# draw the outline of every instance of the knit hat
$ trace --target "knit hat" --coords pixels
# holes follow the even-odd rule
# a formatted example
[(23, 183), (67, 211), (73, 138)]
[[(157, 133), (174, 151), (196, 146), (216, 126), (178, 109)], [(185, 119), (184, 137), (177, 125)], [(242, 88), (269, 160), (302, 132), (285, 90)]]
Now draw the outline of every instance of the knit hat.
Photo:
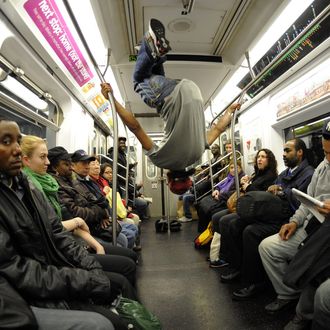
[(62, 146), (58, 146), (48, 150), (48, 158), (50, 162), (50, 165), (53, 166), (59, 162), (61, 160), (70, 160), (70, 155), (65, 148), (61, 147)]

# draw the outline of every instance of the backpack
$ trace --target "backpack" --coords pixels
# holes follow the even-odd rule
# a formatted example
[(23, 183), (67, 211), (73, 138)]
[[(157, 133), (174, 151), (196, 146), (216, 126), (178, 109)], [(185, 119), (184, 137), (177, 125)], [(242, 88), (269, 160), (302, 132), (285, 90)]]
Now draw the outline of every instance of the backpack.
[(197, 236), (194, 240), (194, 245), (196, 249), (199, 249), (209, 247), (210, 244), (213, 237), (212, 222), (209, 222), (207, 229)]
[(292, 213), (288, 201), (272, 194), (273, 193), (262, 191), (251, 191), (246, 193), (242, 196), (238, 198), (237, 203), (237, 213), (244, 222), (251, 224), (256, 222), (271, 223), (281, 223), (289, 219)]

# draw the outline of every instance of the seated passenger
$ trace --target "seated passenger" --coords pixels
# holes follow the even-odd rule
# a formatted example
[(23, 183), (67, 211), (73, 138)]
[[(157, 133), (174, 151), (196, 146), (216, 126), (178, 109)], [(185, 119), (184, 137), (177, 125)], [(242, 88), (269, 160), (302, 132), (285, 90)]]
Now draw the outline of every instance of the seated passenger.
[(100, 314), (93, 312), (68, 310), (62, 309), (41, 308), (27, 305), (27, 303), (3, 277), (0, 277), (0, 329), (12, 330), (58, 330), (56, 329), (67, 330), (75, 329), (80, 330), (90, 330), (91, 328), (97, 330), (114, 330), (114, 329), (110, 321)]
[(109, 186), (109, 182), (101, 175), (100, 174), (101, 170), (101, 166), (98, 157), (97, 159), (97, 156), (95, 160), (90, 162), (89, 165), (90, 165), (89, 174), (90, 179), (91, 179), (98, 185), (99, 189), (104, 196), (105, 196), (104, 189), (104, 187)]
[[(89, 226), (92, 235), (98, 239), (102, 243), (100, 244), (113, 242), (107, 238), (102, 240), (101, 236), (101, 227), (107, 228), (110, 224), (109, 217), (109, 213), (107, 209), (107, 204), (99, 202), (95, 196), (89, 191), (85, 185), (81, 184), (78, 180), (74, 180), (72, 175), (71, 160), (68, 164), (62, 163), (63, 166), (60, 171), (54, 166), (52, 166), (57, 173), (54, 177), (57, 181), (59, 185), (58, 193), (62, 209), (62, 213), (63, 219), (68, 219), (77, 216), (83, 218)], [(127, 247), (128, 243), (126, 236), (119, 232), (117, 239), (118, 244), (123, 247)], [(85, 156), (89, 159), (94, 159), (93, 157)]]
[[(141, 231), (140, 228), (140, 220), (139, 216), (133, 213), (128, 211), (124, 205), (124, 204), (118, 191), (117, 194), (117, 220), (120, 222), (121, 226), (131, 224), (136, 227), (137, 233), (135, 236), (135, 240), (133, 250), (136, 251), (141, 251), (140, 238)], [(89, 178), (95, 182), (102, 191), (101, 191), (106, 197), (109, 203), (110, 208), (112, 208), (112, 190), (106, 180), (100, 176), (100, 164), (97, 158), (95, 161), (90, 162)]]
[[(59, 187), (57, 182), (51, 175), (47, 173), (47, 168), (50, 163), (48, 159), (48, 152), (46, 144), (44, 140), (35, 136), (27, 135), (22, 138), (21, 146), (22, 152), (22, 159), (24, 166), (23, 171), (35, 187), (45, 195), (60, 220), (62, 220), (62, 212), (57, 193)], [(96, 253), (95, 257), (100, 263), (105, 271), (117, 273), (115, 274), (110, 274), (110, 279), (124, 292), (126, 296), (135, 297), (134, 290), (128, 282), (125, 277), (130, 280), (133, 285), (135, 282), (135, 276), (136, 266), (133, 261), (126, 257), (105, 255), (104, 247), (90, 235), (89, 228), (83, 219), (79, 218), (75, 218), (71, 220), (62, 221), (63, 226), (69, 231), (73, 231), (73, 234), (83, 239), (80, 243), (84, 247), (92, 247)]]
[[(112, 182), (112, 167), (110, 167), (111, 169), (111, 173), (109, 176), (111, 179), (111, 181), (109, 182), (100, 175), (101, 171), (100, 164), (97, 158), (95, 161), (90, 162), (90, 164), (89, 177), (93, 180), (98, 184), (99, 188), (105, 196), (109, 196), (110, 191), (112, 195), (112, 190), (110, 187), (110, 184)], [(117, 220), (121, 220), (125, 222), (132, 223), (138, 226), (140, 222), (139, 216), (133, 213), (129, 212), (129, 215), (127, 210), (123, 203), (120, 195), (118, 191), (117, 193), (117, 215), (119, 219)], [(118, 210), (118, 206), (120, 206), (122, 211), (123, 210), (124, 210), (123, 214), (119, 214)], [(109, 202), (110, 207), (113, 205)], [(110, 198), (112, 198), (111, 194)], [(109, 198), (107, 198), (108, 200), (109, 201)]]
[[(94, 228), (98, 233), (94, 235), (98, 237), (105, 234), (103, 229), (111, 226), (109, 215), (110, 215), (110, 210), (108, 202), (100, 190), (97, 184), (89, 178), (90, 161), (95, 161), (95, 157), (87, 155), (87, 153), (83, 150), (77, 150), (72, 154), (71, 158), (72, 164), (72, 168), (74, 172), (74, 179), (81, 188), (85, 187), (85, 191), (89, 191), (93, 196), (96, 200), (97, 206), (103, 209), (103, 211), (107, 213), (108, 217), (102, 220), (102, 224), (103, 228)], [(131, 224), (122, 223), (120, 233), (125, 235), (128, 241), (128, 248), (133, 248), (138, 230), (136, 226)]]
[[(209, 162), (202, 164), (201, 167), (203, 170), (203, 176), (201, 175), (197, 176), (198, 180), (195, 180), (195, 184), (194, 189), (196, 190), (196, 194), (198, 197), (203, 195), (207, 193), (211, 193), (212, 188), (210, 172), (209, 166)], [(221, 156), (220, 155), (220, 147), (219, 145), (214, 143), (211, 147), (211, 152), (213, 156), (210, 161), (211, 163), (212, 168), (213, 184), (217, 183), (220, 181), (218, 179), (219, 175), (215, 176), (220, 170), (222, 166), (220, 161), (218, 162)]]
[[(211, 221), (212, 215), (222, 210), (227, 209), (227, 200), (235, 190), (235, 169), (233, 161), (230, 162), (229, 172), (226, 178), (221, 182), (217, 184), (211, 196), (207, 196), (202, 199), (199, 204), (197, 208), (198, 216), (198, 231), (201, 232), (205, 230), (209, 222)], [(237, 168), (240, 180), (244, 176), (244, 172), (242, 170), (240, 161), (237, 161)]]
[[(63, 183), (64, 187), (66, 181), (68, 186), (72, 180), (71, 158), (67, 151), (62, 147), (56, 147), (48, 150), (48, 157), (50, 164), (48, 168), (48, 172), (56, 179), (60, 187)], [(131, 259), (135, 262), (137, 262), (137, 254), (133, 251), (129, 249), (122, 247), (118, 246), (114, 246), (101, 240), (101, 243), (104, 248), (106, 253), (112, 255), (125, 256)], [(77, 190), (73, 187), (71, 187), (74, 196), (82, 198)], [(123, 234), (119, 234), (118, 238), (119, 237), (125, 240), (125, 244), (127, 247), (127, 239)], [(66, 208), (61, 205), (64, 212), (67, 212)], [(83, 203), (83, 199), (76, 199), (82, 203)], [(71, 188), (69, 186), (67, 189)]]
[(187, 191), (187, 192), (180, 196), (179, 195), (179, 200), (181, 199), (183, 203), (183, 216), (177, 220), (180, 221), (178, 222), (184, 223), (192, 221), (192, 216), (190, 208), (191, 206), (195, 201), (195, 196), (191, 191), (192, 187), (191, 189)]
[[(240, 253), (237, 253), (236, 243), (230, 241), (230, 224), (236, 219), (240, 219), (237, 213), (228, 214), (228, 209), (214, 214), (212, 220), (213, 230), (221, 234), (221, 253), (224, 249), (224, 254), (220, 257), (230, 263), (230, 266), (227, 272), (221, 275), (221, 282), (227, 282), (232, 281), (240, 275)], [(269, 186), (273, 183), (277, 176), (277, 162), (272, 151), (264, 148), (259, 150), (256, 155), (254, 161), (254, 173), (251, 177), (247, 176), (243, 176), (241, 180), (241, 191), (245, 193), (251, 191), (266, 191)]]
[[(225, 170), (224, 169), (227, 167), (229, 167), (229, 164), (233, 158), (232, 151), (232, 144), (231, 140), (227, 140), (225, 143), (225, 151), (223, 155), (220, 156), (222, 157), (220, 158), (226, 157), (220, 161), (222, 162), (221, 163), (221, 169), (223, 169), (223, 171), (220, 173), (219, 180), (220, 181), (224, 179), (228, 173), (229, 169)], [(239, 156), (237, 152), (236, 151), (237, 157)], [(231, 156), (227, 156), (227, 155), (231, 154), (229, 155)]]
[(137, 184), (136, 185), (135, 180), (133, 177), (135, 174), (134, 175), (133, 171), (129, 171), (129, 187), (128, 185), (129, 195), (128, 203), (127, 207), (129, 211), (138, 214), (141, 220), (148, 220), (149, 218), (149, 211), (148, 209), (149, 205), (149, 201), (146, 200), (145, 197), (140, 191), (143, 187), (143, 183), (141, 182)]
[(21, 172), (22, 161), (20, 143), (22, 137), (18, 125), (14, 122), (6, 120), (0, 120), (0, 251), (0, 272), (3, 277), (10, 282), (14, 289), (25, 298), (28, 303), (38, 307), (52, 307), (57, 309), (61, 308), (99, 312), (111, 321), (116, 329), (127, 329), (128, 323), (104, 306), (111, 304), (117, 293), (111, 291), (110, 281), (102, 270), (101, 265), (80, 246), (76, 244), (72, 237), (63, 227), (56, 214), (43, 194), (31, 184)]
[[(120, 103), (115, 100), (116, 111), (126, 125), (135, 135), (142, 145), (151, 161), (158, 167), (168, 169), (172, 172), (169, 176), (171, 192), (182, 194), (190, 188), (191, 181), (185, 169), (200, 159), (207, 145), (211, 145), (226, 128), (230, 122), (232, 113), (241, 106), (234, 103), (206, 135), (205, 129), (204, 104), (200, 90), (192, 81), (185, 79), (179, 81), (165, 77), (163, 64), (166, 60), (165, 54), (170, 50), (168, 41), (160, 47), (160, 38), (165, 38), (165, 29), (161, 22), (151, 18), (149, 31), (144, 36), (135, 67), (134, 76), (134, 88), (148, 106), (156, 108), (161, 117), (165, 122), (164, 138), (158, 147), (145, 132), (132, 113), (126, 110)], [(113, 93), (110, 84), (103, 83), (102, 88), (102, 94), (108, 99), (108, 93)], [(182, 184), (186, 185), (185, 189), (176, 190), (177, 183), (182, 188)], [(181, 143), (183, 131), (185, 135), (184, 143)]]
[(314, 298), (314, 303), (312, 309), (313, 309), (313, 313), (312, 330), (324, 330), (328, 329), (330, 322), (330, 278), (326, 279), (316, 290)]
[[(266, 311), (271, 312), (276, 312), (292, 304), (299, 296), (300, 292), (284, 284), (282, 280), (285, 273), (288, 267), (288, 263), (295, 255), (301, 242), (308, 236), (314, 234), (320, 226), (320, 222), (314, 217), (309, 208), (302, 204), (290, 219), (288, 224), (284, 224), (280, 229), (279, 233), (266, 238), (259, 244), (259, 252), (264, 267), (270, 279), (277, 294), (277, 299), (265, 307)], [(330, 125), (327, 121), (323, 126), (322, 135), (322, 142), (325, 158), (316, 169), (307, 190), (308, 195), (322, 201), (326, 200), (324, 208), (316, 208), (320, 213), (329, 216), (330, 212)], [(310, 320), (311, 316), (304, 308), (307, 298), (303, 295), (297, 306), (296, 312), (299, 318), (294, 320), (297, 330), (299, 325), (306, 327), (306, 321)], [(294, 326), (291, 322), (287, 329), (293, 329)]]
[(243, 299), (247, 299), (253, 296), (263, 288), (266, 278), (259, 254), (258, 247), (261, 241), (265, 238), (278, 232), (282, 224), (288, 221), (290, 217), (298, 208), (300, 203), (292, 192), (293, 188), (306, 192), (312, 177), (314, 170), (308, 163), (306, 157), (306, 146), (302, 139), (294, 139), (285, 143), (283, 150), (283, 159), (287, 168), (279, 175), (274, 184), (268, 187), (268, 191), (276, 195), (281, 196), (282, 203), (289, 210), (287, 218), (277, 221), (273, 219), (267, 219), (267, 214), (264, 215), (265, 221), (257, 221), (251, 224), (242, 225), (239, 219), (234, 220), (230, 223), (229, 238), (233, 243), (237, 251), (234, 255), (240, 255), (241, 259), (235, 262), (236, 266), (241, 262), (241, 281), (243, 284), (242, 288), (233, 292), (233, 299), (239, 300)]
[[(38, 189), (44, 193), (60, 220), (62, 220), (62, 212), (59, 200), (58, 199), (58, 191), (59, 187), (57, 182), (47, 171), (49, 165), (48, 154), (46, 143), (43, 139), (35, 136), (27, 135), (22, 138), (21, 148), (22, 150), (23, 171), (36, 187)], [(86, 241), (88, 245), (98, 254), (104, 254), (105, 252), (103, 246), (90, 235), (88, 226), (82, 218), (77, 217), (75, 218), (62, 221), (62, 224), (67, 231), (72, 231), (74, 235), (80, 237)], [(69, 155), (67, 154), (67, 160), (69, 160)]]

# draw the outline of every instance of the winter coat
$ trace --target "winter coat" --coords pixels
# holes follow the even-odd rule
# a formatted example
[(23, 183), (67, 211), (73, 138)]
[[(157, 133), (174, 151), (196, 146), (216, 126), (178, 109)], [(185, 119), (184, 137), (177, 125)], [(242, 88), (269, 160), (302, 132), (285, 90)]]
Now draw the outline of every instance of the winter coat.
[(110, 296), (110, 283), (107, 277), (103, 272), (99, 263), (74, 241), (70, 234), (64, 228), (44, 195), (29, 182), (24, 175), (20, 175), (17, 179), (20, 194), (24, 193), (22, 198), (2, 182), (0, 182), (0, 275), (9, 281), (24, 299), (32, 305), (43, 307), (68, 308), (67, 301), (87, 301), (91, 298), (102, 298)]

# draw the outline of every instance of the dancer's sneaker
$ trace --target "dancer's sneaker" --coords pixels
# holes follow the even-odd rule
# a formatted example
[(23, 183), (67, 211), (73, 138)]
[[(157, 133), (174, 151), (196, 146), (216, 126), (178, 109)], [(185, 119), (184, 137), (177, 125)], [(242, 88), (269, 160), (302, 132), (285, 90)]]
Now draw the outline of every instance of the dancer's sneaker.
[(154, 58), (165, 55), (167, 53), (171, 50), (171, 48), (169, 44), (169, 42), (165, 37), (165, 28), (161, 22), (159, 20), (155, 19), (151, 19), (149, 25), (149, 30), (147, 34), (146, 32), (146, 40), (148, 44), (151, 51), (151, 53)]

